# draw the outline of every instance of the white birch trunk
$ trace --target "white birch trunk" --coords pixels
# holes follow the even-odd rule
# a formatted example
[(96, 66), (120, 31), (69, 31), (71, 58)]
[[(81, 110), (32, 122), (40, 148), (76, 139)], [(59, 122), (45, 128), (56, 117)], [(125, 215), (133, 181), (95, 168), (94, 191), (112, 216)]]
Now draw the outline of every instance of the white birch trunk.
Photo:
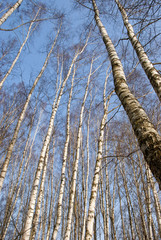
[(82, 235), (81, 240), (84, 240), (85, 234), (86, 219), (87, 217), (87, 207), (88, 191), (88, 186), (89, 170), (89, 133), (90, 127), (89, 129), (90, 121), (90, 115), (92, 104), (91, 102), (89, 113), (87, 127), (87, 168), (86, 173), (87, 171), (86, 176), (85, 186), (84, 207), (84, 213), (83, 220)]
[(41, 209), (41, 204), (43, 196), (43, 193), (45, 181), (47, 167), (48, 157), (49, 149), (49, 145), (48, 145), (45, 158), (43, 169), (43, 173), (42, 174), (40, 187), (39, 191), (39, 195), (38, 195), (36, 207), (34, 217), (33, 216), (32, 230), (30, 238), (30, 240), (34, 240), (35, 238), (36, 233), (39, 222), (40, 211)]
[[(106, 203), (106, 240), (109, 240), (109, 184), (108, 169), (108, 162), (106, 158), (105, 165), (106, 163), (105, 167), (106, 181), (105, 197)], [(105, 147), (105, 151), (107, 155), (107, 135), (108, 137), (107, 132), (108, 132), (107, 125), (106, 126), (106, 132)]]
[(61, 174), (61, 183), (60, 188), (58, 201), (57, 208), (57, 218), (54, 229), (52, 237), (53, 240), (55, 240), (57, 235), (58, 230), (61, 222), (62, 208), (62, 204), (64, 192), (65, 184), (65, 174), (67, 158), (68, 153), (68, 149), (70, 134), (70, 109), (71, 101), (72, 97), (73, 85), (75, 74), (75, 66), (74, 69), (72, 81), (70, 94), (67, 108), (67, 115), (66, 132), (66, 141), (64, 146), (63, 161), (62, 169)]
[(116, 167), (116, 173), (117, 185), (118, 189), (119, 201), (120, 207), (121, 219), (123, 234), (123, 239), (126, 240), (127, 238), (125, 230), (125, 226), (123, 212), (122, 208), (121, 193), (119, 182), (118, 175), (117, 165)]
[(106, 217), (105, 205), (104, 190), (104, 183), (103, 185), (104, 181), (103, 176), (102, 169), (99, 171), (101, 172), (100, 185), (99, 190), (100, 200), (100, 204), (103, 220), (104, 230), (103, 228), (104, 234), (104, 240), (108, 240), (106, 238), (107, 234), (107, 230), (106, 227), (107, 227), (106, 223), (106, 219), (107, 215)]
[[(135, 240), (135, 236), (134, 231), (132, 218), (130, 206), (130, 194), (129, 194), (127, 182), (126, 177), (125, 169), (123, 160), (122, 160), (121, 162), (119, 158), (119, 160), (120, 170), (122, 177), (125, 190), (126, 197), (127, 203), (128, 212), (129, 218), (130, 227), (131, 235), (131, 239), (134, 240)], [(120, 163), (122, 162), (122, 164)]]
[(161, 102), (161, 76), (157, 70), (155, 68), (149, 59), (143, 47), (136, 36), (133, 28), (131, 24), (129, 23), (128, 18), (128, 17), (125, 10), (119, 1), (120, 0), (115, 0), (121, 13), (125, 27), (126, 27), (129, 38), (133, 47), (136, 52), (143, 69), (145, 72), (159, 99)]
[[(20, 205), (18, 212), (16, 221), (15, 226), (14, 232), (12, 236), (12, 240), (13, 239), (17, 238), (15, 237), (18, 227), (17, 228), (18, 223), (22, 208), (24, 201), (25, 186), (26, 183), (27, 185), (26, 179), (25, 177), (24, 182), (24, 186), (23, 191), (21, 197), (21, 201), (19, 207)], [(7, 230), (6, 231), (7, 233)], [(5, 240), (5, 237), (4, 238)]]
[(49, 175), (47, 189), (46, 191), (45, 186), (44, 184), (44, 191), (48, 192), (46, 194), (46, 198), (44, 198), (45, 206), (45, 208), (43, 214), (43, 227), (42, 236), (42, 240), (46, 240), (45, 236), (46, 232), (47, 221), (48, 207), (49, 196), (49, 192), (50, 186), (49, 188), (50, 181), (50, 177)]
[(85, 102), (87, 97), (88, 89), (92, 73), (93, 58), (92, 60), (90, 70), (84, 96), (82, 105), (80, 115), (79, 121), (79, 125), (77, 139), (76, 155), (75, 160), (73, 166), (73, 172), (71, 185), (70, 189), (69, 206), (68, 210), (67, 223), (65, 233), (65, 240), (69, 240), (70, 239), (71, 227), (73, 212), (74, 200), (76, 188), (76, 184), (77, 176), (78, 166), (80, 151), (81, 132), (82, 128), (83, 117)]
[[(52, 214), (55, 200), (55, 198), (53, 202), (53, 172), (54, 166), (53, 164), (54, 160), (54, 156), (53, 156), (51, 164), (51, 177), (50, 192), (51, 196), (50, 197), (50, 202), (49, 213), (48, 220), (47, 229), (46, 240), (49, 240), (51, 227)], [(57, 189), (54, 191), (57, 192)], [(54, 151), (53, 152), (54, 154)]]
[(41, 9), (39, 9), (30, 25), (28, 30), (27, 35), (25, 39), (20, 48), (16, 57), (12, 63), (12, 64), (7, 72), (3, 78), (0, 83), (0, 91), (1, 89), (3, 85), (3, 84), (11, 72), (15, 65), (22, 51), (22, 50), (26, 43), (30, 35), (30, 34), (32, 27), (32, 26), (34, 22), (37, 17), (40, 10)]
[(153, 177), (149, 168), (149, 178), (151, 186), (152, 189), (155, 202), (156, 217), (157, 217), (158, 228), (160, 239), (161, 237), (161, 208), (158, 194), (156, 189), (155, 184), (153, 180)]
[(132, 165), (134, 176), (134, 182), (136, 187), (138, 200), (139, 206), (140, 215), (142, 226), (144, 237), (146, 239), (148, 239), (148, 235), (147, 230), (145, 218), (143, 210), (142, 202), (141, 200), (139, 188), (139, 184), (137, 180), (137, 177), (135, 172), (134, 165), (133, 161), (132, 160)]
[[(106, 240), (109, 240), (109, 186), (108, 171), (107, 166), (106, 167), (106, 188), (105, 192), (106, 206)], [(106, 166), (107, 164), (107, 163), (106, 161)]]
[(104, 91), (103, 95), (104, 105), (104, 113), (100, 126), (100, 130), (98, 142), (97, 158), (96, 161), (94, 175), (92, 183), (91, 195), (90, 197), (88, 215), (87, 220), (87, 224), (85, 238), (87, 240), (92, 239), (93, 234), (94, 220), (95, 213), (95, 209), (97, 194), (99, 180), (101, 163), (103, 146), (104, 130), (105, 125), (108, 112), (108, 108), (110, 96), (109, 95), (108, 103), (106, 103), (106, 94), (105, 94), (108, 75), (107, 76), (105, 80)]
[[(138, 152), (137, 154), (139, 161), (140, 173), (137, 175), (141, 175), (141, 179), (145, 196), (145, 201), (147, 217), (148, 221), (149, 233), (149, 240), (152, 240), (153, 239), (152, 234), (152, 223), (153, 219), (152, 218), (151, 208), (150, 204), (151, 206), (150, 193), (150, 182), (148, 170), (149, 170), (147, 163), (145, 161), (145, 165), (144, 163), (144, 158), (141, 162), (140, 154)], [(147, 170), (146, 169), (147, 182), (145, 182), (144, 174), (143, 170), (143, 166), (145, 166)], [(137, 147), (137, 144), (136, 145)]]
[[(47, 229), (46, 240), (49, 240), (51, 227), (51, 222), (52, 216), (53, 204), (52, 199), (53, 189), (53, 185), (51, 188), (52, 191), (51, 192), (50, 204), (49, 213), (48, 222)], [(52, 180), (51, 181), (52, 183)]]
[(21, 4), (23, 0), (19, 0), (4, 14), (0, 19), (0, 27), (8, 18)]
[(59, 29), (56, 36), (53, 44), (50, 50), (50, 51), (47, 56), (43, 66), (40, 72), (36, 78), (32, 87), (30, 91), (24, 106), (17, 123), (16, 127), (14, 131), (14, 134), (8, 148), (6, 157), (4, 162), (2, 166), (2, 169), (0, 175), (0, 191), (1, 191), (3, 184), (7, 171), (10, 160), (14, 146), (16, 142), (18, 135), (21, 124), (25, 116), (26, 111), (31, 98), (33, 92), (38, 82), (46, 68), (51, 54), (56, 43), (56, 41), (60, 31), (60, 27)]
[(116, 170), (114, 170), (114, 177), (113, 194), (112, 199), (113, 197), (113, 203), (111, 207), (111, 197), (109, 192), (110, 202), (110, 213), (111, 223), (111, 227), (113, 235), (113, 239), (116, 240), (117, 240), (116, 234), (115, 221), (114, 209), (115, 205), (115, 194), (116, 180)]
[(119, 59), (113, 44), (108, 34), (99, 17), (99, 12), (97, 8), (95, 0), (92, 0), (94, 10), (95, 14), (95, 20), (97, 25), (99, 29), (105, 45), (108, 52), (112, 67), (115, 89), (115, 91), (119, 98), (129, 118), (133, 128), (135, 134), (138, 140), (140, 148), (143, 154), (145, 159), (149, 166), (161, 189), (161, 137), (155, 129), (141, 105), (130, 91), (126, 82), (126, 78), (123, 69), (120, 59)]
[(150, 186), (150, 168), (149, 170), (148, 166), (146, 162), (146, 167), (147, 183), (147, 195), (146, 199), (148, 207), (148, 218), (147, 216), (148, 220), (149, 234), (149, 240), (153, 240), (152, 227), (152, 219), (153, 221), (152, 216), (151, 205), (151, 201)]

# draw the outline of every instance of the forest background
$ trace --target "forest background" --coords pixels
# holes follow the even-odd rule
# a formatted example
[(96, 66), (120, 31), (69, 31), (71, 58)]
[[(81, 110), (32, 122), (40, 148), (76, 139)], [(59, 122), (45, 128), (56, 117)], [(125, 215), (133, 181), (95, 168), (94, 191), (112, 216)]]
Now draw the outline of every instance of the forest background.
[(161, 239), (161, 208), (160, 204), (161, 174), (161, 139), (160, 135), (161, 125), (160, 119), (161, 81), (161, 3), (156, 0), (127, 1), (109, 0), (104, 1), (84, 0), (53, 1), (20, 0), (16, 1), (1, 1), (0, 6), (0, 157), (0, 239), (46, 239), (104, 239), (108, 240), (113, 239), (155, 239)]

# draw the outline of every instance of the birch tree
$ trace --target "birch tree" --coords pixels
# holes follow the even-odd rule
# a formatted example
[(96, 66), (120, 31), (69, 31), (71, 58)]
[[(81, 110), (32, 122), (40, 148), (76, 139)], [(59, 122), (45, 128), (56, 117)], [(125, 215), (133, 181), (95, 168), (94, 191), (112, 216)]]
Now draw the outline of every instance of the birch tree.
[(65, 240), (69, 240), (70, 239), (71, 227), (73, 211), (74, 204), (74, 200), (76, 189), (76, 183), (77, 177), (78, 165), (80, 154), (80, 147), (81, 135), (83, 119), (83, 116), (85, 104), (88, 92), (88, 88), (90, 83), (92, 73), (92, 69), (93, 63), (94, 60), (92, 58), (90, 69), (90, 73), (89, 73), (87, 82), (85, 91), (81, 108), (80, 116), (79, 117), (79, 124), (77, 136), (77, 137), (76, 155), (73, 167), (73, 171), (70, 190), (69, 204), (68, 211), (66, 228), (65, 233)]
[(8, 11), (0, 18), (0, 26), (4, 23), (13, 12), (20, 6), (23, 1), (24, 0), (19, 0), (11, 7), (10, 7)]
[(57, 219), (54, 228), (52, 238), (54, 240), (56, 239), (57, 233), (61, 222), (62, 208), (62, 204), (64, 191), (65, 183), (65, 175), (66, 165), (67, 159), (68, 149), (70, 134), (70, 109), (71, 101), (72, 97), (73, 85), (75, 74), (75, 67), (74, 67), (72, 80), (70, 93), (69, 95), (69, 99), (67, 109), (67, 116), (66, 133), (66, 139), (64, 147), (63, 159), (63, 163), (61, 173), (61, 183), (59, 193), (59, 197), (57, 207)]
[[(28, 99), (28, 93), (31, 89), (30, 81), (38, 70), (39, 63), (43, 61), (43, 57), (37, 60), (37, 56), (44, 56), (46, 42), (52, 37), (53, 21), (53, 5), (56, 0), (52, 0), (45, 5), (41, 4), (41, 9), (49, 21), (39, 24), (39, 36), (33, 32), (35, 23), (25, 21), (31, 18), (30, 6), (34, 3), (25, 3), (25, 7), (17, 15), (13, 14), (13, 25), (17, 19), (21, 15), (23, 23), (16, 28), (16, 37), (23, 36), (19, 27), (27, 25), (24, 39), (28, 36), (32, 36), (25, 44), (29, 51), (21, 51), (21, 61), (17, 61), (17, 68), (7, 77), (8, 87), (5, 83), (0, 92), (0, 130), (1, 134), (0, 139), (1, 150), (0, 171), (6, 162), (5, 178), (0, 196), (0, 239), (22, 239), (26, 240), (37, 239), (47, 240), (52, 239), (68, 239), (72, 240), (95, 239), (115, 240), (122, 239), (156, 240), (161, 238), (161, 217), (160, 194), (157, 181), (152, 174), (150, 167), (159, 169), (157, 163), (153, 164), (152, 160), (160, 162), (160, 140), (161, 125), (160, 118), (161, 108), (153, 91), (147, 93), (141, 77), (146, 77), (142, 68), (138, 66), (140, 59), (135, 66), (135, 52), (131, 52), (135, 46), (130, 47), (129, 41), (125, 48), (124, 42), (129, 39), (120, 39), (115, 48), (100, 19), (102, 13), (102, 21), (110, 21), (109, 33), (115, 40), (122, 35), (121, 27), (123, 24), (120, 18), (115, 19), (115, 11), (120, 0), (109, 1), (106, 16), (105, 2), (98, 0), (100, 8), (100, 17), (96, 4), (97, 0), (81, 0), (77, 1), (90, 12), (88, 19), (84, 19), (84, 11), (79, 11), (78, 19), (83, 14), (82, 20), (79, 24), (80, 28), (75, 31), (75, 23), (68, 24), (72, 16), (68, 14), (68, 7), (64, 18), (68, 20), (63, 22), (63, 27), (56, 26), (57, 32), (54, 48), (48, 60), (44, 62), (45, 70), (35, 86), (32, 94)], [(148, 29), (144, 24), (149, 24), (156, 20), (156, 14), (151, 20), (147, 19), (143, 20), (143, 14), (148, 17), (152, 16), (153, 2), (137, 1), (127, 1), (126, 13), (139, 30), (139, 34), (132, 32), (142, 44), (146, 41), (143, 37), (147, 37)], [(0, 81), (12, 64), (13, 45), (7, 50), (8, 41), (6, 44), (0, 43), (0, 61), (2, 68), (0, 74)], [(155, 59), (160, 56), (151, 51), (157, 46), (156, 53), (160, 49), (156, 42), (151, 43), (153, 49), (146, 52), (149, 57)], [(84, 37), (91, 26), (91, 16), (94, 12), (95, 20), (90, 37)], [(113, 29), (118, 24), (120, 28), (117, 34), (112, 35)], [(29, 59), (35, 54), (34, 58), (27, 66), (25, 58)], [(100, 42), (97, 25), (105, 45)], [(4, 9), (4, 4), (0, 3), (1, 13), (8, 10)], [(59, 14), (54, 13), (54, 17), (60, 17), (61, 7)], [(39, 12), (34, 22), (39, 22)], [(140, 9), (144, 2), (147, 9)], [(35, 5), (35, 13), (40, 5)], [(32, 52), (34, 44), (38, 45)], [(142, 107), (146, 109), (149, 119)], [(109, 55), (107, 59), (106, 45)], [(30, 78), (26, 77), (26, 69)], [(126, 80), (124, 72), (128, 74)], [(126, 17), (127, 26), (130, 26)], [(117, 56), (116, 49), (121, 57)], [(77, 35), (80, 30), (82, 35)], [(28, 105), (24, 104), (29, 99)], [(140, 24), (144, 25), (140, 30)], [(157, 126), (157, 132), (153, 127)], [(124, 65), (123, 69), (120, 59)], [(34, 61), (35, 65), (30, 67)], [(115, 86), (116, 95), (113, 90)], [(150, 30), (154, 29), (150, 25)], [(146, 161), (143, 156), (147, 156)]]
[(91, 196), (90, 195), (89, 208), (88, 212), (87, 223), (85, 239), (92, 239), (94, 222), (95, 210), (96, 201), (97, 195), (98, 185), (100, 173), (101, 162), (103, 145), (104, 133), (104, 129), (108, 112), (109, 101), (110, 99), (110, 95), (109, 95), (106, 103), (106, 88), (107, 80), (109, 76), (107, 74), (105, 81), (104, 92), (103, 96), (104, 106), (104, 113), (100, 126), (100, 133), (98, 143), (98, 149), (96, 163), (95, 167), (94, 176), (92, 183)]
[(115, 87), (115, 91), (121, 102), (129, 118), (135, 134), (138, 140), (140, 148), (143, 154), (145, 159), (158, 183), (161, 190), (161, 162), (160, 158), (161, 152), (161, 137), (155, 129), (153, 125), (144, 110), (140, 104), (131, 92), (127, 84), (126, 79), (121, 62), (117, 54), (114, 46), (105, 28), (100, 19), (99, 15), (99, 11), (96, 4), (95, 0), (92, 0), (93, 7), (95, 14), (95, 20), (100, 32), (107, 50), (111, 62)]
[(143, 69), (144, 69), (145, 72), (150, 81), (150, 82), (154, 89), (160, 101), (161, 101), (161, 76), (149, 59), (143, 47), (139, 41), (136, 35), (132, 26), (129, 22), (127, 14), (125, 10), (119, 0), (115, 0), (116, 3), (121, 13), (125, 27), (126, 27), (129, 38), (133, 47), (136, 52)]
[(45, 157), (44, 162), (43, 170), (41, 180), (39, 192), (37, 199), (37, 205), (36, 203), (35, 213), (33, 218), (33, 222), (32, 225), (33, 225), (31, 234), (30, 239), (35, 239), (36, 232), (38, 225), (39, 218), (41, 206), (41, 203), (43, 196), (44, 187), (46, 174), (47, 168), (48, 157), (49, 151), (49, 145), (48, 145)]
[(86, 176), (84, 190), (84, 211), (83, 220), (82, 233), (82, 237), (81, 239), (83, 240), (85, 236), (86, 219), (87, 217), (87, 209), (88, 193), (88, 186), (89, 170), (89, 139), (90, 125), (90, 121), (91, 111), (92, 103), (91, 101), (90, 110), (89, 108), (89, 113), (87, 125), (87, 167), (86, 172), (87, 170)]

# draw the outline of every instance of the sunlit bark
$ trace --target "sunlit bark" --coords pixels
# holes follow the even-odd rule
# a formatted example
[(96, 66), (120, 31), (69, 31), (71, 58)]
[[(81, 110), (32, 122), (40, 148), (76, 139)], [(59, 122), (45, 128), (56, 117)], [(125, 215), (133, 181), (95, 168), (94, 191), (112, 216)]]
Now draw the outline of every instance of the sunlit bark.
[(127, 239), (125, 228), (124, 217), (122, 207), (122, 203), (121, 198), (122, 200), (120, 187), (119, 183), (118, 174), (117, 165), (116, 167), (116, 174), (117, 184), (118, 190), (119, 200), (120, 208), (121, 220), (123, 235), (123, 239)]
[(36, 232), (38, 225), (39, 221), (39, 217), (41, 208), (41, 204), (43, 196), (43, 192), (44, 188), (45, 180), (47, 168), (48, 157), (49, 151), (49, 145), (46, 152), (46, 157), (45, 155), (43, 170), (41, 180), (39, 192), (37, 200), (37, 204), (36, 205), (34, 217), (33, 216), (32, 230), (31, 234), (30, 239), (31, 240), (35, 239)]
[(76, 156), (74, 161), (73, 168), (73, 172), (72, 177), (70, 190), (69, 205), (68, 212), (66, 229), (65, 234), (65, 240), (69, 240), (70, 238), (71, 229), (72, 217), (73, 213), (74, 199), (76, 188), (77, 173), (78, 169), (78, 165), (80, 154), (80, 147), (81, 135), (83, 119), (84, 110), (86, 99), (87, 97), (89, 84), (91, 79), (92, 71), (93, 59), (92, 59), (89, 76), (88, 75), (88, 79), (82, 104), (81, 109), (79, 120), (79, 124), (77, 138)]
[(112, 238), (113, 240), (117, 240), (116, 232), (115, 221), (115, 217), (114, 213), (115, 207), (115, 196), (116, 180), (116, 170), (114, 170), (114, 180), (113, 184), (112, 199), (111, 197), (110, 188), (109, 190), (109, 194), (108, 192), (109, 198), (109, 211), (111, 223), (111, 232)]
[(24, 0), (19, 0), (4, 14), (0, 19), (0, 26), (4, 23), (13, 12), (20, 6), (23, 1)]
[(59, 196), (57, 207), (57, 219), (54, 228), (52, 239), (55, 240), (57, 235), (58, 230), (61, 222), (62, 208), (62, 204), (64, 192), (65, 182), (65, 176), (66, 164), (68, 152), (68, 148), (70, 135), (70, 109), (71, 101), (72, 97), (73, 85), (75, 74), (75, 66), (74, 68), (73, 76), (72, 80), (71, 89), (70, 93), (69, 98), (67, 109), (67, 115), (66, 132), (66, 141), (64, 147), (63, 159), (63, 163), (61, 173), (61, 183), (60, 187)]
[[(105, 177), (106, 185), (105, 192), (106, 208), (106, 237), (105, 235), (106, 239), (107, 240), (109, 240), (109, 235), (110, 237), (109, 232), (109, 182), (108, 167), (108, 161), (106, 158), (105, 165)], [(106, 149), (105, 153), (107, 154), (108, 150), (107, 152), (107, 144), (108, 140), (107, 135), (108, 129), (106, 125), (105, 129), (106, 127), (106, 132), (105, 147), (105, 151)]]
[[(89, 170), (89, 138), (90, 122), (90, 118), (92, 103), (91, 103), (89, 111), (89, 113), (87, 125), (87, 144), (86, 142), (87, 148), (87, 162), (86, 177), (84, 189), (84, 209), (83, 222), (82, 233), (82, 237), (81, 239), (83, 240), (85, 236), (85, 228), (86, 224), (87, 212), (87, 208), (88, 192), (88, 186)], [(84, 175), (84, 172), (83, 173)]]
[(119, 98), (129, 118), (133, 128), (135, 134), (138, 140), (140, 148), (144, 155), (144, 157), (149, 166), (161, 189), (161, 137), (155, 129), (141, 105), (130, 91), (126, 82), (126, 79), (121, 62), (117, 54), (114, 46), (109, 36), (108, 35), (106, 30), (100, 19), (98, 9), (95, 0), (92, 0), (94, 10), (95, 14), (95, 20), (97, 25), (99, 29), (105, 45), (111, 62), (113, 73), (114, 83), (115, 87), (115, 91)]
[(139, 184), (137, 180), (137, 177), (134, 166), (134, 162), (132, 160), (132, 164), (134, 176), (134, 182), (136, 187), (138, 200), (140, 215), (141, 223), (143, 231), (143, 235), (145, 239), (148, 239), (148, 234), (147, 229), (146, 222), (143, 209), (143, 205), (141, 199), (141, 197), (139, 189)]
[(149, 240), (152, 240), (153, 239), (152, 230), (152, 223), (153, 219), (152, 218), (151, 203), (151, 197), (150, 190), (151, 192), (150, 185), (150, 169), (149, 169), (147, 164), (146, 163), (146, 167), (147, 183), (147, 197), (146, 197), (148, 212), (148, 219), (149, 235)]
[(150, 182), (152, 189), (154, 197), (155, 203), (154, 202), (155, 206), (156, 214), (158, 227), (159, 235), (161, 239), (161, 208), (158, 194), (156, 189), (155, 184), (153, 180), (153, 178), (151, 172), (149, 172), (149, 176)]
[(104, 91), (103, 95), (104, 105), (104, 114), (102, 118), (100, 126), (100, 130), (98, 142), (98, 146), (97, 157), (95, 166), (94, 175), (92, 183), (91, 196), (90, 194), (89, 208), (88, 212), (87, 223), (85, 239), (92, 239), (93, 233), (94, 220), (95, 212), (96, 200), (97, 196), (98, 184), (100, 175), (100, 171), (102, 154), (103, 145), (104, 133), (104, 129), (107, 117), (108, 111), (108, 107), (110, 98), (110, 94), (108, 97), (108, 99), (106, 99), (106, 88), (108, 76), (108, 74), (105, 80)]
[(127, 181), (126, 179), (126, 175), (124, 167), (124, 164), (122, 160), (122, 162), (119, 160), (120, 169), (124, 185), (126, 196), (127, 204), (129, 219), (130, 227), (131, 235), (131, 239), (134, 240), (135, 240), (135, 236), (134, 232), (133, 221), (131, 213), (130, 204), (130, 195), (128, 189)]

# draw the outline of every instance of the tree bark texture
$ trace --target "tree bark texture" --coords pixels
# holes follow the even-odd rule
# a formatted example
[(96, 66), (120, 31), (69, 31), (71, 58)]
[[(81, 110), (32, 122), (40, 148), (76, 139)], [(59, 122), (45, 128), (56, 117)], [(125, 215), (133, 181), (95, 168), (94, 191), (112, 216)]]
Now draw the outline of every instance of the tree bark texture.
[(141, 105), (130, 91), (126, 82), (126, 79), (121, 62), (117, 54), (113, 44), (110, 38), (107, 33), (107, 32), (100, 19), (98, 9), (95, 0), (92, 0), (94, 10), (95, 14), (95, 20), (100, 32), (107, 50), (111, 62), (113, 73), (114, 83), (115, 87), (115, 91), (121, 102), (128, 116), (132, 126), (135, 134), (138, 140), (140, 148), (143, 154), (145, 159), (149, 166), (161, 189), (161, 137), (155, 129)]
[(4, 14), (0, 19), (0, 26), (4, 23), (13, 12), (20, 6), (23, 1), (24, 0), (19, 0)]

